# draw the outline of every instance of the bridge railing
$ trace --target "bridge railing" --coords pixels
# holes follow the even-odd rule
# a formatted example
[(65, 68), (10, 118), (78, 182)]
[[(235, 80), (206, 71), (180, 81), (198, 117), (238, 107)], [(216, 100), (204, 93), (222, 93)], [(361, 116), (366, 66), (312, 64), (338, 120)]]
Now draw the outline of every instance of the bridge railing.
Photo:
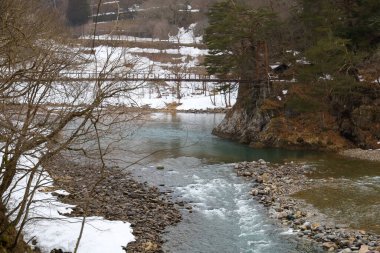
[[(47, 82), (53, 80), (54, 81), (66, 81), (70, 82), (81, 81), (95, 81), (99, 80), (106, 81), (129, 81), (158, 82), (163, 81), (186, 82), (195, 82), (236, 83), (254, 83), (259, 80), (245, 80), (232, 77), (223, 78), (219, 78), (212, 75), (189, 73), (145, 73), (141, 72), (137, 73), (133, 72), (124, 73), (122, 72), (116, 73), (112, 73), (77, 71), (79, 72), (62, 72), (57, 76), (46, 77)], [(20, 81), (33, 79), (34, 78), (21, 77), (17, 79)]]
[(211, 75), (188, 73), (179, 73), (177, 74), (159, 73), (107, 73), (105, 74), (101, 72), (95, 73), (97, 72), (64, 72), (66, 73), (61, 73), (60, 78), (65, 79), (65, 78), (70, 79), (86, 79), (90, 80), (101, 79), (108, 79), (143, 80), (149, 81), (150, 80), (201, 80), (220, 80), (216, 77)]

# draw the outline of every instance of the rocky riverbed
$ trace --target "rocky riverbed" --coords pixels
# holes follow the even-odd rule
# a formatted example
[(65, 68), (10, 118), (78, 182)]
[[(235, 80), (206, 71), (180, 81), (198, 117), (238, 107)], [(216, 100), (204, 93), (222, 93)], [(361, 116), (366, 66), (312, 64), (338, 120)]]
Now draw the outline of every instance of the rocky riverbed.
[(243, 162), (235, 165), (235, 170), (238, 176), (244, 177), (252, 183), (251, 195), (260, 203), (266, 207), (270, 216), (274, 218), (280, 225), (292, 229), (300, 238), (313, 241), (319, 244), (322, 248), (328, 252), (332, 252), (347, 253), (351, 252), (362, 253), (380, 253), (380, 236), (366, 231), (350, 229), (346, 224), (337, 224), (317, 210), (303, 201), (292, 197), (293, 194), (301, 190), (310, 189), (318, 185), (318, 180), (310, 179), (306, 176), (313, 168), (303, 164), (295, 164), (291, 163), (281, 164), (271, 164), (262, 160), (255, 162)]
[[(180, 213), (176, 207), (178, 205), (169, 200), (166, 192), (161, 192), (155, 187), (151, 187), (144, 183), (140, 183), (134, 180), (132, 176), (116, 168), (102, 170), (99, 166), (95, 166), (77, 164), (60, 156), (56, 156), (44, 165), (54, 180), (56, 187), (67, 191), (72, 194), (65, 196), (58, 196), (65, 203), (73, 204), (77, 206), (71, 214), (73, 216), (102, 216), (110, 220), (120, 220), (130, 222), (136, 241), (128, 244), (125, 251), (129, 253), (148, 252), (163, 252), (161, 248), (163, 241), (160, 235), (167, 226), (174, 225), (182, 219)], [(183, 207), (183, 203), (177, 203)]]
[[(342, 155), (354, 158), (380, 162), (380, 149), (374, 150), (353, 149), (348, 149), (350, 150), (345, 150), (341, 152)], [(380, 148), (380, 143), (379, 146)]]

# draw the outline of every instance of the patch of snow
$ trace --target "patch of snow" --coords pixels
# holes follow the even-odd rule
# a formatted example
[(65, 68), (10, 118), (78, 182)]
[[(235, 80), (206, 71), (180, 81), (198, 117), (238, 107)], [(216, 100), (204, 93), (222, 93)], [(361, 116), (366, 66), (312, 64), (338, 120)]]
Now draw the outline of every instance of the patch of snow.
[(319, 78), (322, 80), (329, 80), (327, 81), (333, 80), (333, 78), (330, 74), (326, 74), (321, 77)]
[(165, 50), (166, 53), (171, 54), (178, 54), (191, 56), (195, 57), (203, 55), (207, 55), (208, 51), (208, 50), (196, 48), (194, 47), (181, 47), (178, 49), (169, 49)]
[(109, 2), (104, 2), (103, 5), (112, 4), (116, 4), (120, 2), (121, 1), (111, 1)]
[(306, 65), (310, 65), (311, 63), (312, 62), (308, 61), (304, 58), (302, 59), (297, 60), (295, 61), (299, 64)]
[[(62, 214), (71, 212), (74, 206), (59, 202), (56, 196), (54, 196), (49, 192), (45, 192), (44, 188), (40, 188), (35, 193), (30, 207), (28, 216), (29, 220), (24, 227), (24, 237), (26, 241), (37, 240), (37, 246), (41, 249), (43, 253), (47, 253), (55, 248), (73, 252), (81, 227), (82, 217), (67, 217)], [(103, 218), (94, 216), (95, 217), (87, 217), (82, 238), (79, 247), (78, 252), (84, 253), (89, 252), (97, 253), (112, 252), (124, 252), (121, 247), (135, 240), (130, 225), (131, 224), (120, 221), (110, 221)], [(27, 169), (23, 173), (19, 172), (14, 179), (13, 188), (10, 199), (7, 206), (8, 210), (15, 208), (22, 200), (29, 177)], [(32, 186), (37, 186), (49, 187), (53, 186), (51, 177), (42, 168), (38, 170), (39, 176), (36, 176), (33, 181)], [(18, 167), (22, 168), (30, 168), (37, 162), (37, 158), (23, 156)], [(63, 194), (69, 194), (59, 189), (56, 193)], [(0, 153), (0, 162), (2, 159), (2, 153)]]
[(282, 90), (282, 94), (285, 95), (287, 95), (288, 91), (289, 90)]
[(179, 28), (178, 33), (175, 35), (169, 35), (169, 41), (172, 42), (178, 42), (184, 44), (198, 43), (202, 42), (202, 36), (196, 37), (194, 34), (194, 28), (195, 28), (197, 24), (195, 23), (193, 24), (191, 24), (188, 29), (183, 28)]
[(272, 70), (275, 69), (281, 65), (276, 64), (274, 65), (270, 65), (270, 67)]
[(294, 56), (296, 56), (300, 54), (300, 52), (295, 50), (287, 50), (286, 53), (289, 53), (293, 55)]
[(55, 190), (53, 193), (63, 196), (67, 196), (71, 194), (64, 190)]
[(277, 96), (277, 99), (280, 101), (282, 101), (282, 98), (279, 96)]

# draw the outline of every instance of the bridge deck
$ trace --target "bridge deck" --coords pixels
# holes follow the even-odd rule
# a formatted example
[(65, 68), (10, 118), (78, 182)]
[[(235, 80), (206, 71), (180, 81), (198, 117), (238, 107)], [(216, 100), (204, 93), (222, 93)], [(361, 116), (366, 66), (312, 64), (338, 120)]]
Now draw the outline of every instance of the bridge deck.
[[(212, 75), (186, 74), (182, 73), (178, 74), (161, 74), (141, 73), (137, 74), (133, 73), (116, 73), (110, 74), (79, 72), (75, 73), (63, 73), (58, 76), (46, 77), (38, 78), (38, 80), (47, 81), (51, 81), (52, 79), (55, 81), (73, 82), (78, 81), (112, 81), (149, 82), (191, 82), (224, 83), (257, 83), (259, 80), (240, 79), (231, 77), (225, 78), (218, 78)], [(21, 77), (17, 80), (34, 80), (36, 77), (27, 78), (29, 77)]]
[(158, 82), (162, 81), (185, 82), (210, 82), (221, 83), (225, 82), (242, 83), (251, 83), (255, 80), (246, 80), (234, 78), (218, 78), (215, 76), (210, 75), (190, 74), (181, 73), (179, 74), (165, 74), (137, 73), (139, 74), (132, 73), (122, 74), (124, 73), (116, 74), (108, 74), (104, 75), (97, 73), (66, 73), (58, 78), (59, 80), (66, 81), (79, 81), (77, 80), (92, 81), (100, 80), (105, 81), (143, 81)]

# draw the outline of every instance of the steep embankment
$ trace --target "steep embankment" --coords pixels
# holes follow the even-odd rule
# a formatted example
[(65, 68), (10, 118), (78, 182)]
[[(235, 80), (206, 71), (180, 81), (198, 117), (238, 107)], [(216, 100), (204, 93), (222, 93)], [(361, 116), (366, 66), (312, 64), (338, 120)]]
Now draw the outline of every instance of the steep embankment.
[(238, 101), (232, 110), (228, 112), (222, 123), (213, 130), (213, 134), (225, 138), (233, 139), (255, 147), (273, 147), (304, 148), (324, 150), (337, 150), (355, 147), (366, 148), (380, 148), (380, 86), (372, 84), (361, 84), (352, 88), (347, 92), (330, 92), (326, 95), (326, 89), (322, 89), (294, 83), (283, 83), (271, 84), (262, 83), (239, 91)]

